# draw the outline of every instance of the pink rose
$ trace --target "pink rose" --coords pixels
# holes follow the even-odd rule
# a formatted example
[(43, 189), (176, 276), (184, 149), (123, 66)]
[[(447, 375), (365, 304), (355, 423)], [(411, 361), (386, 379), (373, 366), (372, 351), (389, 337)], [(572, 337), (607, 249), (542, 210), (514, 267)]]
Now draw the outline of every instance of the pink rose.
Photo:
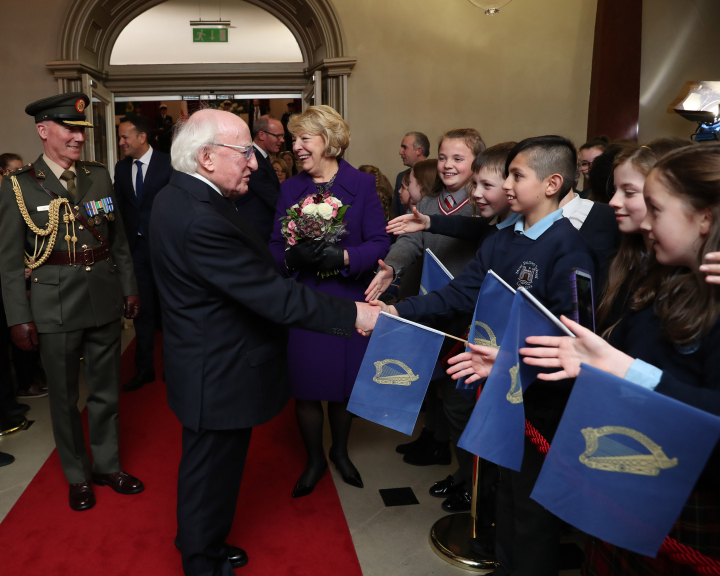
[(293, 234), (291, 237), (287, 239), (288, 244), (291, 246), (292, 246), (296, 245), (297, 241)]
[(303, 207), (304, 207), (310, 204), (314, 203), (314, 198), (311, 196), (309, 196), (303, 201), (302, 206)]
[(333, 204), (333, 202), (331, 198), (325, 198), (324, 202), (332, 206)]
[(288, 231), (292, 231), (296, 229), (296, 225), (295, 221), (291, 220), (288, 224), (287, 229)]
[(338, 211), (336, 207), (334, 207), (334, 209), (332, 213), (332, 217), (334, 218), (338, 216), (337, 215)]

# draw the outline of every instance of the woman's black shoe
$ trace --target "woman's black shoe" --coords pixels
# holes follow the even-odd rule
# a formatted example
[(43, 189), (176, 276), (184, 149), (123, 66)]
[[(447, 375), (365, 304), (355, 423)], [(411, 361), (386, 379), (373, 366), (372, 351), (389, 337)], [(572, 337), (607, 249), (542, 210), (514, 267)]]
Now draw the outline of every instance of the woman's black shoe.
[[(330, 460), (334, 463), (336, 467), (340, 472), (343, 480), (346, 484), (359, 488), (364, 488), (364, 484), (358, 471), (356, 470), (352, 474), (347, 475), (342, 471), (333, 457), (329, 455)], [(350, 465), (354, 467), (348, 458)]]
[(292, 494), (292, 498), (299, 498), (308, 495), (313, 492), (314, 488), (317, 483), (322, 477), (327, 469), (327, 465), (326, 462), (324, 467), (316, 479), (311, 485), (307, 485), (303, 484), (300, 479), (296, 484)]

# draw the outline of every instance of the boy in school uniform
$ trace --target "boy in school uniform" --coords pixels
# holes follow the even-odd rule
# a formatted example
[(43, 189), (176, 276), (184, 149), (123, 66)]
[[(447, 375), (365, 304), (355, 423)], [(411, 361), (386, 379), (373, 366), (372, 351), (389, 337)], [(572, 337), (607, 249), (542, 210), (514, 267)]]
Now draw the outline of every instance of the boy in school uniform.
[[(484, 242), (476, 256), (456, 278), (443, 288), (423, 296), (410, 298), (390, 307), (378, 302), (384, 311), (430, 326), (459, 314), (472, 314), (483, 281), (490, 268), (511, 286), (524, 287), (557, 316), (573, 311), (570, 275), (572, 268), (580, 268), (594, 275), (598, 261), (590, 245), (568, 219), (564, 217), (559, 203), (572, 188), (577, 168), (577, 151), (570, 140), (557, 136), (543, 136), (524, 140), (516, 145), (508, 156), (506, 167), (507, 177), (503, 186), (512, 211), (520, 216), (514, 224), (496, 232)], [(496, 553), (501, 566), (492, 573), (496, 576), (557, 576), (560, 521), (529, 497), (542, 465), (543, 457), (527, 439), (520, 473), (501, 467), (496, 510)], [(572, 380), (549, 384), (537, 381), (524, 394), (525, 417), (551, 442), (570, 392)]]

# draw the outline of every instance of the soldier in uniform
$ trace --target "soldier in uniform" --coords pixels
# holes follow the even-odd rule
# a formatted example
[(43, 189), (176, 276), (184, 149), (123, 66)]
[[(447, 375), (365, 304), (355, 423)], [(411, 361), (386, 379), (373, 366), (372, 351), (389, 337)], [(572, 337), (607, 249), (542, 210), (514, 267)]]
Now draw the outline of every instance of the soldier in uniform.
[[(140, 306), (133, 265), (120, 214), (114, 210), (113, 186), (107, 169), (101, 163), (79, 160), (85, 137), (87, 96), (79, 92), (49, 97), (31, 104), (24, 111), (34, 117), (45, 152), (34, 162), (4, 176), (0, 189), (0, 269), (5, 310), (13, 342), (24, 351), (38, 348), (47, 376), (53, 432), (63, 470), (70, 485), (69, 499), (72, 510), (86, 510), (96, 504), (92, 484), (107, 485), (122, 494), (135, 494), (143, 490), (143, 482), (121, 470), (118, 453), (118, 402), (120, 371), (120, 317), (135, 318)], [(86, 449), (77, 402), (79, 398), (78, 381), (81, 356), (89, 395), (87, 400), (92, 466)], [(31, 268), (30, 299), (26, 294), (24, 268)]]

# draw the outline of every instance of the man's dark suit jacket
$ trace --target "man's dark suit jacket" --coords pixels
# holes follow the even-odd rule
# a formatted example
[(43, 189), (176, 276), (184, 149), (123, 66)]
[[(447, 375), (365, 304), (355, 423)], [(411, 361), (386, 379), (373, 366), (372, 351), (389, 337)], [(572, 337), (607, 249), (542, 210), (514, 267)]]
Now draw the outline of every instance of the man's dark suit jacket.
[(269, 158), (265, 158), (256, 148), (255, 153), (258, 165), (258, 169), (252, 172), (250, 176), (248, 192), (242, 196), (236, 201), (236, 205), (243, 216), (263, 240), (268, 245), (273, 228), (276, 206), (281, 193), (280, 182)]
[(159, 191), (167, 185), (173, 172), (169, 155), (157, 149), (153, 149), (150, 162), (143, 183), (143, 192), (140, 206), (138, 206), (132, 176), (132, 167), (134, 159), (127, 157), (117, 163), (115, 167), (114, 184), (115, 198), (122, 216), (129, 245), (132, 251), (137, 240), (138, 232), (141, 224), (145, 235), (150, 235), (150, 217), (154, 200)]
[(268, 247), (231, 203), (203, 181), (184, 173), (175, 172), (168, 185), (156, 197), (151, 220), (151, 255), (161, 302), (164, 333), (164, 359), (169, 405), (183, 425), (194, 430), (205, 429), (217, 430), (247, 428), (267, 422), (281, 411), (290, 397), (286, 348), (289, 326), (350, 338), (354, 329), (356, 307), (353, 301), (324, 294), (282, 277)]

